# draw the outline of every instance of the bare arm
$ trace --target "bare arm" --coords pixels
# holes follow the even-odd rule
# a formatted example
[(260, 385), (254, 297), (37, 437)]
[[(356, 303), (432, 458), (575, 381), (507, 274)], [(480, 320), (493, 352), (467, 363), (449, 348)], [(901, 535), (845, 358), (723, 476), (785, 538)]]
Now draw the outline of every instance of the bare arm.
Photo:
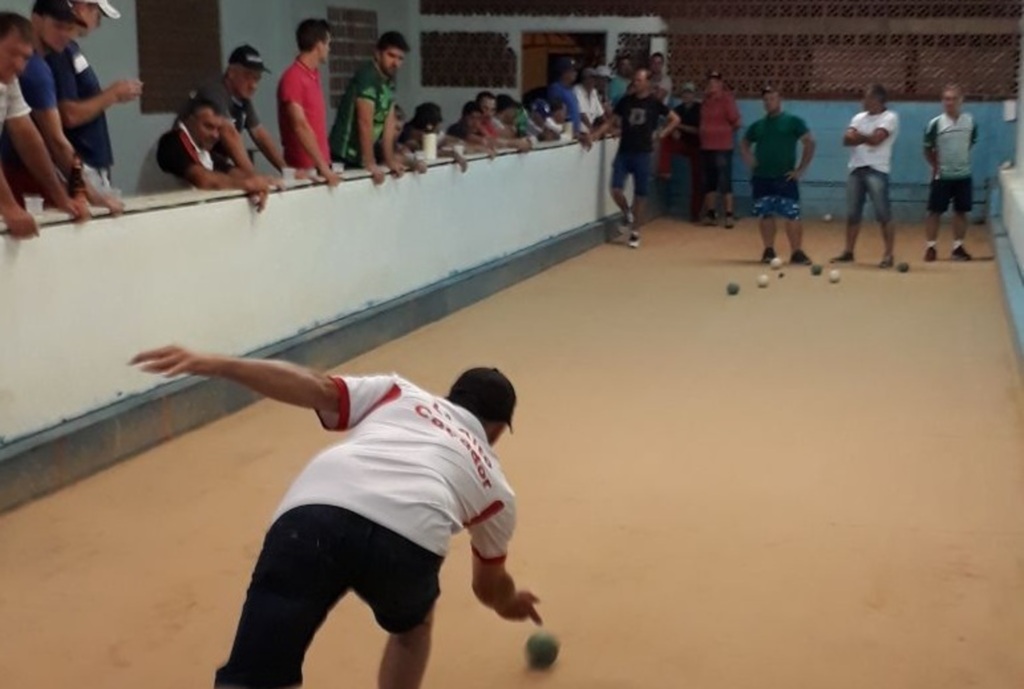
[(812, 161), (816, 148), (816, 141), (811, 133), (807, 132), (801, 139), (802, 145), (802, 152), (800, 161), (797, 169), (790, 174), (790, 178), (797, 179), (803, 176)]
[(326, 178), (330, 179), (334, 176), (328, 162), (324, 160), (314, 133), (308, 122), (302, 107), (298, 103), (289, 102), (286, 110), (287, 114), (303, 148), (314, 161), (317, 172)]
[(374, 111), (374, 102), (368, 99), (358, 98), (356, 102), (357, 132), (360, 144), (360, 152), (364, 169), (373, 172), (377, 167), (374, 149), (373, 127)]
[(396, 126), (394, 106), (392, 106), (388, 114), (386, 119), (382, 136), (382, 146), (385, 165), (400, 175), (400, 170), (396, 169), (396, 165), (399, 161), (395, 160), (396, 138)]
[(76, 218), (88, 218), (88, 209), (81, 209), (69, 196), (57, 173), (42, 136), (27, 114), (26, 116), (6, 120), (5, 125), (17, 152), (25, 166), (44, 189), (46, 193), (61, 209), (69, 212)]
[(245, 147), (245, 143), (242, 135), (236, 128), (233, 121), (230, 117), (223, 117), (221, 128), (221, 141), (230, 159), (234, 162), (238, 169), (248, 174), (255, 174), (255, 168)]
[(670, 111), (666, 125), (661, 132), (659, 138), (664, 139), (680, 126), (681, 120), (677, 113)]
[(747, 166), (752, 170), (756, 167), (756, 161), (750, 141), (746, 137), (742, 137), (740, 143), (740, 150), (741, 156)]
[[(65, 177), (69, 176), (75, 161), (76, 151), (65, 135), (59, 111), (55, 109), (34, 110), (31, 115), (50, 153), (52, 159)], [(85, 183), (87, 200), (92, 204), (108, 208), (116, 214), (123, 211), (123, 205), (114, 199), (104, 196), (86, 180)]]
[(529, 618), (539, 625), (542, 621), (535, 607), (538, 600), (531, 592), (517, 590), (513, 579), (506, 569), (504, 563), (489, 563), (473, 555), (473, 591), (478, 600), (484, 605), (494, 610), (501, 617), (512, 620), (523, 620)]
[(118, 102), (117, 97), (108, 89), (87, 100), (64, 100), (59, 102), (58, 107), (61, 119), (66, 127), (70, 129), (75, 128), (92, 121), (101, 115), (104, 111)]
[(843, 138), (843, 145), (846, 147), (854, 147), (865, 143), (866, 139), (862, 134), (853, 127), (849, 127), (845, 132)]
[(924, 156), (932, 171), (934, 176), (939, 166), (939, 161), (937, 151), (933, 146), (926, 146), (924, 149)]
[(4, 221), (11, 236), (18, 238), (26, 238), (38, 236), (38, 227), (33, 217), (18, 204), (1, 170), (0, 172), (0, 216)]
[(287, 166), (279, 149), (268, 131), (262, 124), (249, 131), (257, 146), (270, 163), (280, 172)]
[(246, 387), (263, 396), (289, 405), (321, 411), (336, 411), (339, 403), (339, 390), (328, 376), (287, 362), (238, 358), (198, 354), (175, 345), (141, 353), (135, 356), (130, 363), (139, 367), (144, 371), (170, 377), (186, 374), (226, 379)]
[(890, 136), (890, 132), (882, 127), (874, 130), (871, 135), (864, 137), (864, 143), (870, 146), (878, 146)]

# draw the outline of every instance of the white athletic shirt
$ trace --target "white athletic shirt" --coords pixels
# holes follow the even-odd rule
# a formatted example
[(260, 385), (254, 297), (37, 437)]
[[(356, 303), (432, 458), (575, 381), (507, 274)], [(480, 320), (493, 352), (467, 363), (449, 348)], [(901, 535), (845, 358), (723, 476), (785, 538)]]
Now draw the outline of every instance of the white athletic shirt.
[(9, 84), (0, 83), (0, 132), (2, 132), (6, 120), (24, 116), (30, 114), (30, 109), (23, 97), (18, 79), (16, 78)]
[(484, 561), (503, 562), (515, 527), (515, 497), (488, 442), (482, 424), (466, 410), (421, 389), (396, 375), (365, 377), (331, 377), (340, 392), (338, 412), (318, 414), (326, 430), (352, 430), (345, 442), (330, 447), (314, 458), (292, 484), (273, 518), (302, 505), (331, 505), (346, 508), (391, 530), (432, 552), (445, 557), (452, 536), (465, 528), (470, 532), (473, 552)]
[(868, 137), (880, 128), (884, 129), (889, 132), (889, 136), (878, 146), (870, 146), (865, 143), (852, 148), (850, 156), (849, 166), (851, 170), (862, 167), (870, 167), (881, 172), (888, 174), (891, 169), (892, 150), (898, 134), (899, 122), (898, 115), (889, 109), (873, 115), (865, 111), (854, 116), (849, 125), (849, 127)]

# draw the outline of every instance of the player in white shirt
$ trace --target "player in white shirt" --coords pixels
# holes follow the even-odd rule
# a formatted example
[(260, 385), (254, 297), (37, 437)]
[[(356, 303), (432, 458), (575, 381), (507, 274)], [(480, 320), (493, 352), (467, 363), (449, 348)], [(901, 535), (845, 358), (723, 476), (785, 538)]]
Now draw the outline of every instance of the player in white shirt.
[(880, 268), (891, 268), (894, 264), (894, 229), (892, 223), (889, 184), (893, 146), (898, 135), (899, 123), (898, 115), (886, 107), (887, 93), (883, 86), (876, 84), (867, 89), (864, 99), (865, 110), (853, 117), (844, 135), (843, 144), (851, 149), (847, 187), (847, 222), (846, 245), (843, 253), (831, 260), (834, 264), (854, 262), (854, 251), (862, 219), (866, 198), (870, 197), (877, 219), (880, 224), (885, 248)]
[(476, 368), (461, 374), (446, 398), (436, 396), (395, 375), (365, 377), (329, 376), (284, 362), (202, 355), (174, 346), (141, 353), (131, 361), (146, 371), (169, 376), (188, 374), (228, 379), (275, 400), (316, 411), (325, 430), (351, 432), (346, 440), (320, 452), (297, 477), (275, 512), (252, 577), (229, 661), (217, 671), (216, 686), (272, 689), (301, 685), (303, 659), (317, 629), (340, 598), (352, 590), (372, 608), (378, 624), (390, 634), (380, 669), (380, 689), (417, 689), (421, 684), (429, 654), (433, 604), (439, 596), (438, 572), (448, 551), (451, 536), (464, 529), (470, 533), (474, 560), (472, 588), (478, 599), (505, 619), (541, 622), (534, 594), (516, 587), (504, 564), (515, 525), (515, 496), (491, 447), (511, 424), (517, 395), (510, 381), (496, 369)]

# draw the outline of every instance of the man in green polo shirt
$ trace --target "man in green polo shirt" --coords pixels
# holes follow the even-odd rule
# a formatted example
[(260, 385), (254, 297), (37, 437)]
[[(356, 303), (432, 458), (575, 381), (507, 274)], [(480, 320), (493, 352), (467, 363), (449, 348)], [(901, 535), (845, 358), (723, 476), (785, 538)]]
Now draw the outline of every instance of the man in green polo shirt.
[(399, 32), (386, 32), (378, 41), (374, 59), (361, 66), (350, 82), (338, 107), (337, 115), (329, 138), (332, 160), (343, 163), (349, 168), (363, 168), (371, 173), (374, 183), (378, 185), (383, 183), (389, 171), (400, 177), (405, 171), (405, 166), (395, 154), (394, 80), (410, 46)]
[(932, 119), (927, 128), (924, 140), (924, 154), (932, 169), (932, 178), (928, 204), (928, 214), (926, 222), (926, 262), (936, 261), (937, 255), (936, 249), (941, 215), (947, 211), (952, 201), (954, 213), (953, 221), (954, 239), (951, 257), (953, 261), (968, 261), (972, 258), (963, 245), (967, 229), (967, 214), (972, 210), (972, 188), (971, 152), (977, 140), (977, 125), (970, 114), (962, 112), (963, 97), (960, 87), (956, 85), (949, 85), (943, 89), (942, 100), (944, 113)]
[[(760, 229), (765, 248), (761, 262), (768, 263), (776, 257), (774, 245), (777, 229), (774, 216), (778, 215), (786, 219), (786, 229), (791, 248), (791, 264), (807, 265), (812, 262), (802, 248), (803, 229), (800, 220), (799, 190), (798, 183), (812, 160), (816, 145), (810, 130), (802, 119), (783, 111), (781, 95), (771, 86), (763, 89), (763, 100), (766, 116), (750, 125), (741, 142), (741, 155), (752, 172), (753, 212), (760, 220)], [(796, 152), (798, 142), (802, 144), (802, 155), (798, 166)]]

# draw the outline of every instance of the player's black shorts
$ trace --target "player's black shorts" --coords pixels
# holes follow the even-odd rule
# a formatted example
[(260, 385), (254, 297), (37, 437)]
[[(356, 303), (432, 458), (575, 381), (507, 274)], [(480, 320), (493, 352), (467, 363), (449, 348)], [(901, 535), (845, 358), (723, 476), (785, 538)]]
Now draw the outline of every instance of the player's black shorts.
[(951, 202), (956, 213), (969, 213), (972, 207), (973, 199), (973, 187), (971, 178), (948, 180), (938, 179), (931, 182), (928, 206), (929, 212), (942, 214), (947, 211)]
[(316, 631), (340, 598), (351, 589), (371, 607), (379, 625), (391, 633), (405, 633), (424, 623), (440, 593), (438, 574), (444, 558), (349, 510), (331, 506), (315, 505), (295, 508), (282, 515), (268, 531), (250, 583), (229, 660), (216, 674), (215, 686), (233, 685), (255, 689), (273, 689), (301, 684), (303, 659)]

